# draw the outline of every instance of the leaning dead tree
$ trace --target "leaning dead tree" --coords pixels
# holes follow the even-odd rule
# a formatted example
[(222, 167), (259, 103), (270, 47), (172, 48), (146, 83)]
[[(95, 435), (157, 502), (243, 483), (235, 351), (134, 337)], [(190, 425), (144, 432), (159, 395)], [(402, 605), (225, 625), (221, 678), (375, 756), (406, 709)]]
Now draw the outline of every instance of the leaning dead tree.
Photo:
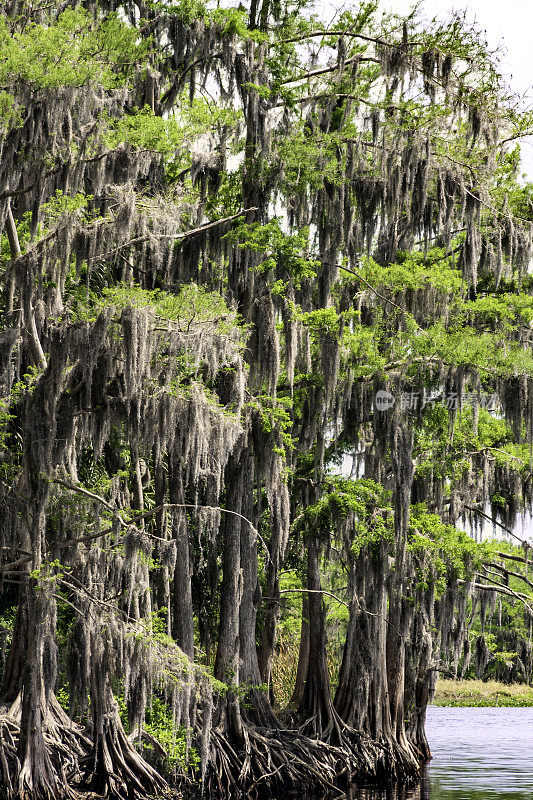
[[(459, 527), (487, 518), (509, 528), (531, 500), (530, 449), (533, 415), (531, 252), (533, 216), (529, 191), (517, 183), (518, 141), (532, 125), (508, 95), (483, 42), (474, 28), (378, 16), (373, 2), (342, 13), (329, 30), (297, 4), (262, 2), (223, 10), (187, 3), (8, 3), (0, 14), (0, 213), (2, 285), (0, 347), (0, 589), (1, 595), (0, 790), (8, 800), (97, 797), (140, 800), (189, 786), (215, 797), (268, 795), (293, 789), (326, 793), (354, 782), (417, 782), (422, 761), (431, 757), (423, 722), (439, 668), (456, 675), (469, 667), (472, 617), (485, 621), (497, 592), (519, 607), (522, 674), (531, 677), (531, 583), (527, 569), (529, 555), (477, 546)], [(282, 605), (281, 579), (286, 564), (301, 573), (303, 604), (298, 672), (291, 709), (279, 709), (272, 685)], [(328, 669), (326, 598), (339, 599), (333, 576), (342, 574), (345, 610), (341, 670), (334, 686)], [(483, 627), (474, 654), (480, 675), (488, 662)]]

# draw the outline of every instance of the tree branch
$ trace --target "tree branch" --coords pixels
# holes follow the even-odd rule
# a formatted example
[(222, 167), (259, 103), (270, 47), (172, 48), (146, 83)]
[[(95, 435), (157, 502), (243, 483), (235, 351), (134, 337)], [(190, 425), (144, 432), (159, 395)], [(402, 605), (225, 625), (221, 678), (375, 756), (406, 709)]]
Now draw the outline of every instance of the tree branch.
[[(339, 69), (339, 64), (333, 66), (322, 68), (304, 73), (294, 78), (288, 79), (281, 81), (279, 85), (285, 85), (326, 73), (334, 72)], [(345, 60), (343, 66), (357, 62), (358, 63), (362, 61), (370, 61), (380, 64), (379, 59), (375, 58), (367, 57), (362, 58), (358, 57)]]
[(489, 581), (490, 585), (476, 583), (474, 582), (472, 587), (483, 590), (492, 590), (513, 597), (523, 603), (533, 618), (533, 610), (528, 602), (531, 598), (520, 593), (515, 592), (511, 589), (495, 581), (493, 581), (487, 576), (481, 576), (480, 574), (479, 578)]
[(512, 570), (510, 570), (505, 567), (494, 562), (486, 562), (484, 566), (491, 567), (500, 571), (504, 576), (512, 576), (520, 580), (532, 589), (533, 589), (533, 583), (526, 576)]
[(402, 48), (406, 46), (419, 46), (421, 42), (412, 41), (403, 43), (389, 42), (379, 38), (373, 37), (347, 30), (336, 30), (332, 31), (324, 30), (317, 30), (304, 35), (291, 38), (281, 41), (282, 44), (304, 41), (309, 38), (313, 38), (321, 36), (347, 36), (353, 38), (357, 38), (372, 43), (392, 47)]
[(469, 505), (464, 505), (463, 508), (478, 514), (485, 519), (493, 524), (498, 526), (510, 535), (519, 541), (522, 545), (526, 544), (529, 548), (527, 541), (522, 539), (517, 535), (509, 528), (491, 517), (481, 510), (476, 508)]
[(210, 222), (193, 229), (177, 234), (164, 234), (149, 236), (138, 237), (130, 240), (120, 245), (117, 249), (98, 256), (96, 260), (101, 261), (115, 254), (120, 250), (131, 246), (149, 241), (154, 238), (159, 239), (181, 240), (194, 235), (208, 230), (239, 218), (251, 212), (259, 210), (256, 206), (253, 206), (233, 215)]
[(414, 318), (407, 311), (390, 299), (380, 293), (358, 272), (345, 266), (339, 265), (340, 269), (353, 275), (360, 280), (378, 297), (386, 303), (388, 303), (399, 310), (404, 316), (410, 318), (418, 330), (422, 330)]
[[(332, 593), (326, 590), (322, 589), (318, 590), (306, 589), (296, 589), (287, 589), (279, 590), (279, 594), (288, 593), (305, 593), (303, 594), (313, 593), (326, 595), (332, 598), (337, 602), (343, 605), (347, 608), (350, 608), (349, 604)], [(276, 600), (276, 598), (266, 598), (265, 596), (264, 600), (271, 601)]]
[(78, 493), (102, 504), (109, 511), (113, 514), (117, 514), (117, 509), (102, 497), (86, 489), (80, 485), (71, 484), (58, 478), (54, 478), (50, 481), (67, 489)]

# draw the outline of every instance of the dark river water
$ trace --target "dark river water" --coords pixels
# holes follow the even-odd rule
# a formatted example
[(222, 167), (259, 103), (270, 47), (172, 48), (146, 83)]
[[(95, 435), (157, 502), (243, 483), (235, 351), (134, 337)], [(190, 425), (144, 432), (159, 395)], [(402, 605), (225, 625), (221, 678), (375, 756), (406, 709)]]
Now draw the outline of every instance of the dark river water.
[(354, 800), (533, 800), (533, 708), (440, 708), (432, 707), (428, 710), (427, 733), (434, 758), (427, 767), (422, 784), (414, 790), (402, 792), (391, 791), (387, 792), (363, 791), (355, 794)]

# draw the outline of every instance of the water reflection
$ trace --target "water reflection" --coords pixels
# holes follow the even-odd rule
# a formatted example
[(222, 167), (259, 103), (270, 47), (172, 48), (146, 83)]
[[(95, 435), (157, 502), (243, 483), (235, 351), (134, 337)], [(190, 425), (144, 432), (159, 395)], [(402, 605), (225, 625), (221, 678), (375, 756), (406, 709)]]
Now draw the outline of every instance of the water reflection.
[(428, 712), (428, 736), (434, 757), (425, 771), (421, 785), (413, 790), (362, 790), (352, 795), (353, 800), (530, 800), (533, 796), (533, 708), (467, 708), (455, 709), (431, 708)]
[(354, 792), (347, 796), (345, 800), (430, 800), (431, 796), (427, 772), (425, 771), (420, 785), (412, 789), (408, 789), (400, 788), (401, 789), (392, 788), (384, 790), (377, 790), (365, 789)]

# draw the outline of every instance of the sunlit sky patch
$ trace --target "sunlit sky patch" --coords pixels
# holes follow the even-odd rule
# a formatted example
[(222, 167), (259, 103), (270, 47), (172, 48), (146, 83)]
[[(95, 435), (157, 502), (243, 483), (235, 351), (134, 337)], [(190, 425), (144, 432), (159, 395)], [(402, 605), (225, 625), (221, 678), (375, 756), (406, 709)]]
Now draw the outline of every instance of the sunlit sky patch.
[[(467, 10), (469, 18), (477, 23), (485, 35), (490, 48), (498, 51), (500, 69), (512, 91), (523, 98), (524, 108), (533, 107), (533, 42), (532, 38), (533, 22), (533, 2), (529, 0), (485, 0), (424, 0), (420, 5), (420, 9), (424, 16), (430, 18), (447, 19), (455, 13)], [(533, 136), (522, 143), (522, 167), (528, 181), (533, 181)], [(411, 0), (381, 0), (381, 9), (402, 14), (409, 13), (414, 4)], [(321, 9), (325, 19), (329, 19), (340, 4), (331, 1), (323, 2), (318, 1), (316, 5), (317, 10)], [(347, 2), (342, 5), (347, 8), (355, 3)]]

